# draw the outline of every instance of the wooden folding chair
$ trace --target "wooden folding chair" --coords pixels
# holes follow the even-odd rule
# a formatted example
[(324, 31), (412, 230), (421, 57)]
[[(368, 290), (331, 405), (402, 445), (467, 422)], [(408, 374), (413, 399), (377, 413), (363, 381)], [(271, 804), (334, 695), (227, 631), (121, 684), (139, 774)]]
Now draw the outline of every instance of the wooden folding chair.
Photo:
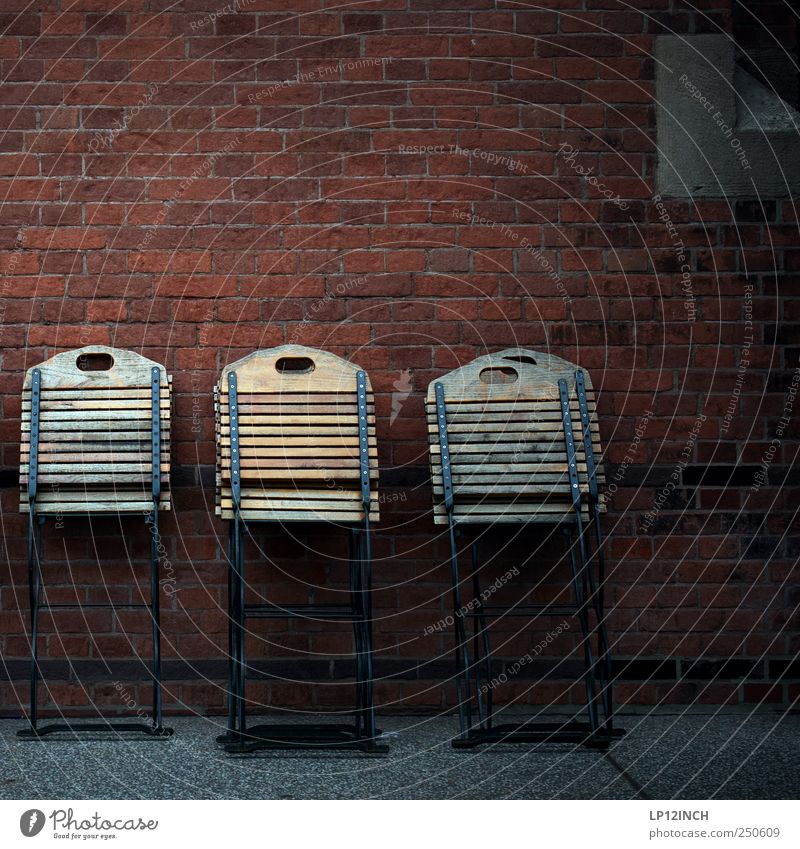
[[(603, 480), (594, 396), (588, 375), (560, 358), (524, 349), (510, 349), (480, 358), (430, 383), (426, 401), (429, 435), (435, 523), (449, 526), (460, 733), (452, 745), (467, 747), (489, 742), (559, 740), (605, 748), (616, 734), (612, 722), (611, 657), (604, 619), (605, 564), (599, 515), (603, 508), (599, 493)], [(493, 724), (492, 663), (488, 626), (490, 617), (560, 615), (576, 614), (583, 633), (584, 669), (588, 722)], [(545, 604), (484, 604), (479, 581), (477, 542), (472, 542), (472, 601), (463, 607), (456, 538), (462, 525), (506, 525), (549, 524), (563, 528), (570, 557), (575, 606), (566, 608)], [(470, 662), (465, 619), (472, 619), (474, 660)], [(594, 544), (589, 541), (589, 526), (594, 530)], [(602, 704), (603, 718), (598, 715), (598, 699)]]
[[(159, 605), (159, 511), (170, 509), (169, 473), (170, 463), (170, 379), (164, 367), (135, 353), (97, 344), (57, 355), (27, 371), (23, 387), (20, 482), (20, 511), (28, 514), (28, 561), (31, 620), (31, 664), (29, 728), (18, 733), (25, 738), (37, 738), (56, 731), (90, 731), (139, 732), (158, 737), (173, 733), (162, 725)], [(55, 723), (41, 727), (38, 723), (38, 687), (40, 676), (38, 649), (39, 616), (44, 612), (70, 608), (148, 609), (152, 622), (153, 646), (152, 670), (153, 710), (147, 723)], [(87, 603), (49, 603), (42, 575), (41, 548), (42, 529), (48, 519), (60, 521), (75, 515), (102, 516), (131, 516), (143, 519), (151, 540), (150, 602), (137, 604)]]
[[(378, 473), (373, 394), (366, 372), (330, 353), (293, 344), (253, 353), (223, 370), (215, 395), (217, 446), (217, 514), (230, 522), (229, 612), (230, 616), (230, 688), (228, 732), (219, 739), (226, 751), (241, 753), (260, 749), (345, 748), (374, 752), (387, 750), (377, 743), (373, 698), (371, 615), (371, 524), (379, 519), (377, 485)], [(247, 728), (245, 706), (245, 624), (248, 619), (290, 618), (353, 622), (356, 666), (356, 707), (354, 724), (263, 724)], [(257, 523), (278, 523), (315, 522), (346, 526), (350, 532), (350, 605), (311, 605), (245, 604), (243, 533)]]

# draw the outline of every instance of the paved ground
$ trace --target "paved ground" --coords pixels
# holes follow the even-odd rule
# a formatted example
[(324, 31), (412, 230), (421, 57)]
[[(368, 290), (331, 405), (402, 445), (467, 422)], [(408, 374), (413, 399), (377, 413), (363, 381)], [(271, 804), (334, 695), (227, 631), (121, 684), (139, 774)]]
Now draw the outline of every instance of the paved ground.
[(213, 740), (221, 730), (219, 718), (179, 718), (171, 720), (176, 736), (160, 740), (84, 739), (17, 740), (21, 721), (0, 720), (0, 799), (47, 798), (73, 800), (97, 798), (199, 799), (398, 798), (428, 799), (535, 798), (800, 798), (800, 714), (786, 715), (775, 711), (673, 712), (621, 716), (621, 723), (629, 732), (607, 755), (562, 744), (510, 745), (466, 751), (454, 751), (448, 743), (457, 726), (453, 717), (380, 718), (392, 749), (388, 755), (267, 753), (236, 758), (219, 752)]

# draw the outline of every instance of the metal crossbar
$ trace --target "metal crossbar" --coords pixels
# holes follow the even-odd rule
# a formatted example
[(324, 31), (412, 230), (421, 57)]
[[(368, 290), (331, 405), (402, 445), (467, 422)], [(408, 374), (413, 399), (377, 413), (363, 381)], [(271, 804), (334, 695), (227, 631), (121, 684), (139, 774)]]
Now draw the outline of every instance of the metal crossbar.
[[(136, 733), (155, 738), (170, 736), (174, 729), (164, 727), (162, 723), (159, 580), (159, 555), (158, 512), (161, 489), (161, 404), (160, 393), (161, 385), (160, 368), (153, 367), (151, 373), (151, 476), (152, 516), (144, 516), (151, 533), (150, 603), (118, 603), (52, 604), (42, 601), (41, 536), (47, 515), (36, 513), (36, 499), (38, 492), (38, 461), (40, 430), (41, 369), (33, 369), (31, 377), (31, 406), (30, 455), (27, 492), (29, 520), (28, 545), (29, 601), (31, 616), (31, 658), (29, 727), (18, 732), (21, 739), (39, 739), (47, 735), (66, 732), (75, 735), (89, 732), (122, 733)], [(112, 610), (147, 609), (151, 615), (153, 639), (152, 677), (153, 685), (153, 708), (149, 723), (115, 722), (108, 719), (98, 722), (57, 722), (41, 726), (39, 722), (38, 686), (41, 676), (38, 653), (39, 619), (41, 611), (84, 608), (103, 608)]]
[[(224, 751), (233, 754), (246, 754), (261, 750), (346, 749), (374, 753), (385, 753), (389, 748), (378, 742), (380, 731), (376, 728), (373, 691), (371, 616), (371, 572), (370, 509), (371, 495), (366, 387), (366, 374), (361, 370), (356, 375), (359, 427), (359, 475), (363, 520), (361, 526), (350, 530), (350, 605), (306, 605), (245, 604), (245, 589), (243, 535), (250, 525), (263, 523), (241, 517), (241, 490), (238, 389), (235, 370), (228, 374), (228, 408), (229, 416), (233, 518), (230, 527), (229, 552), (229, 632), (230, 658), (228, 730), (217, 739)], [(245, 624), (248, 619), (269, 619), (288, 618), (353, 622), (356, 668), (356, 705), (353, 724), (263, 723), (247, 727), (245, 692), (247, 664), (245, 654)]]
[[(575, 380), (581, 424), (581, 445), (587, 472), (589, 523), (595, 527), (595, 550), (588, 555), (577, 447), (574, 437), (570, 397), (567, 382), (559, 379), (559, 399), (571, 513), (561, 522), (571, 566), (574, 602), (572, 606), (528, 603), (512, 605), (483, 603), (479, 580), (480, 562), (477, 541), (471, 542), (473, 594), (477, 602), (474, 609), (464, 614), (461, 603), (457, 540), (461, 526), (455, 515), (444, 384), (434, 384), (437, 434), (441, 459), (442, 493), (448, 522), (454, 615), (456, 679), (460, 735), (452, 741), (455, 748), (470, 748), (488, 743), (513, 742), (568, 742), (603, 749), (624, 732), (612, 728), (613, 706), (611, 688), (611, 657), (605, 625), (603, 608), (604, 560), (596, 468), (583, 371), (577, 370)], [(488, 621), (493, 618), (526, 616), (530, 615), (574, 615), (579, 621), (582, 634), (583, 666), (588, 722), (494, 724), (492, 660)], [(465, 619), (474, 622), (472, 641), (474, 660), (470, 661)], [(603, 715), (598, 712), (598, 681)], [(599, 650), (596, 658), (592, 645), (595, 639)], [(594, 627), (590, 620), (590, 611), (595, 615)], [(477, 710), (477, 721), (473, 724), (473, 710)], [(597, 563), (597, 581), (593, 574)]]

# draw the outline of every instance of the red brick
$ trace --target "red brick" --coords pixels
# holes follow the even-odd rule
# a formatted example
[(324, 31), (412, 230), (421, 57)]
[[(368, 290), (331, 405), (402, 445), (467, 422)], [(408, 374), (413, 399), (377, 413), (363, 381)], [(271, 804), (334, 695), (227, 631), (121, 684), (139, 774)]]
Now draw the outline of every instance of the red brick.
[[(210, 389), (223, 365), (255, 349), (293, 340), (330, 349), (368, 368), (376, 391), (381, 464), (410, 467), (423, 480), (427, 461), (422, 396), (429, 381), (479, 355), (511, 344), (539, 347), (587, 368), (599, 393), (599, 419), (609, 477), (628, 462), (606, 514), (609, 627), (627, 656), (792, 656), (800, 645), (788, 632), (791, 517), (796, 491), (709, 484), (678, 489), (691, 505), (665, 504), (657, 528), (643, 534), (640, 523), (660, 492), (660, 480), (677, 464), (700, 409), (708, 416), (691, 455), (693, 465), (760, 465), (783, 411), (785, 390), (774, 375), (796, 366), (796, 213), (791, 201), (780, 203), (770, 224), (734, 220), (724, 199), (671, 200), (665, 204), (690, 254), (697, 321), (689, 322), (669, 236), (654, 207), (655, 125), (650, 34), (640, 10), (621, 10), (604, 1), (548, 0), (543, 9), (493, 9), (488, 3), (382, 1), (361, 10), (294, 2), (292, 17), (278, 0), (192, 28), (206, 10), (152, 15), (139, 3), (116, 15), (88, 0), (71, 12), (22, 13), (0, 45), (8, 76), (1, 95), (0, 182), (3, 292), (0, 448), (8, 476), (17, 465), (21, 374), (53, 352), (96, 341), (130, 347), (167, 364), (174, 374), (173, 457), (184, 479), (210, 476), (215, 454)], [(448, 592), (445, 549), (430, 522), (430, 489), (424, 484), (383, 505), (383, 531), (375, 537), (377, 646), (416, 665), (448, 650), (450, 634), (417, 640)], [(181, 484), (163, 526), (180, 593), (164, 600), (165, 655), (217, 660), (225, 648), (224, 525), (210, 514), (209, 489)], [(622, 681), (616, 693), (618, 703), (783, 701), (798, 694), (788, 686)], [(93, 620), (94, 644), (78, 616), (64, 618), (67, 633), (43, 645), (47, 656), (129, 656), (150, 650), (148, 628), (138, 615), (122, 617), (120, 633), (107, 618)], [(263, 576), (264, 584), (288, 599), (299, 583), (346, 583), (305, 546), (274, 533), (264, 546), (284, 570)], [(260, 657), (350, 652), (351, 635), (270, 623), (271, 645), (259, 644)], [(351, 707), (352, 687), (252, 683), (254, 700), (323, 709)], [(0, 491), (13, 584), (0, 591), (5, 611), (24, 593), (25, 526), (13, 486)], [(454, 688), (424, 680), (386, 682), (377, 689), (383, 705), (439, 710), (453, 703)], [(515, 681), (497, 692), (498, 703), (579, 703), (583, 694), (568, 682)], [(69, 558), (75, 583), (97, 584), (81, 520), (74, 521), (65, 548), (47, 547), (57, 574)], [(742, 356), (745, 263), (753, 284), (754, 336), (732, 426), (719, 438)], [(223, 714), (222, 682), (175, 681), (169, 703)], [(102, 683), (85, 690), (57, 682), (52, 696), (79, 713), (90, 699), (116, 707), (120, 694)], [(630, 207), (622, 211), (554, 155), (564, 142)], [(0, 616), (0, 649), (5, 657), (23, 658), (27, 651), (19, 614)], [(104, 566), (104, 578), (115, 598), (127, 599), (131, 568), (116, 560)], [(97, 152), (88, 145), (143, 97), (151, 99)], [(770, 474), (795, 461), (797, 437), (785, 433)], [(563, 562), (537, 593), (552, 599), (570, 582)], [(392, 421), (396, 380), (408, 368), (414, 389)], [(564, 290), (520, 240), (542, 247)], [(515, 173), (480, 156), (505, 155), (527, 168)], [(128, 546), (145, 563), (148, 539), (131, 534)], [(399, 145), (443, 146), (444, 152), (399, 153)], [(361, 50), (380, 63), (339, 67)], [(508, 651), (529, 651), (530, 640), (508, 636)], [(648, 414), (645, 437), (633, 451), (634, 427)], [(64, 574), (51, 598), (75, 594)], [(129, 687), (136, 701), (148, 700), (148, 684)], [(97, 527), (102, 541), (116, 539), (115, 530)], [(689, 16), (672, 18), (688, 32)], [(473, 155), (450, 153), (456, 143)], [(309, 77), (280, 86), (299, 72)]]

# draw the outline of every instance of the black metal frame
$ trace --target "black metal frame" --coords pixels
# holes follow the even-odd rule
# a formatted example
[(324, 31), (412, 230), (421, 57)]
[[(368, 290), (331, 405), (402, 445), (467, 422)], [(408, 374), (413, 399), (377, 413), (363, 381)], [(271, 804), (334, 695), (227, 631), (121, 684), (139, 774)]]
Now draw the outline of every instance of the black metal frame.
[[(250, 524), (262, 524), (266, 522), (246, 522), (240, 514), (241, 495), (237, 380), (235, 370), (228, 374), (231, 468), (231, 492), (234, 517), (229, 527), (229, 637), (230, 653), (228, 731), (216, 739), (226, 753), (245, 754), (261, 750), (354, 750), (372, 753), (387, 753), (388, 747), (378, 742), (381, 732), (376, 728), (373, 692), (371, 582), (370, 475), (365, 372), (357, 372), (361, 501), (364, 515), (362, 525), (350, 529), (350, 605), (308, 604), (285, 606), (270, 603), (245, 605), (245, 587), (243, 545), (245, 532)], [(356, 705), (353, 724), (297, 723), (265, 723), (247, 727), (245, 688), (247, 668), (245, 653), (245, 624), (248, 619), (268, 619), (289, 618), (353, 622), (356, 669)]]
[[(162, 725), (160, 629), (158, 510), (161, 492), (160, 453), (161, 449), (160, 396), (161, 380), (160, 369), (154, 366), (151, 371), (151, 442), (152, 514), (145, 514), (145, 521), (149, 525), (151, 536), (150, 604), (122, 604), (100, 603), (74, 604), (50, 604), (42, 602), (41, 535), (47, 516), (36, 512), (40, 415), (41, 371), (35, 368), (32, 374), (30, 452), (28, 492), (29, 517), (28, 546), (29, 600), (31, 619), (31, 655), (29, 727), (18, 732), (18, 737), (25, 739), (39, 739), (52, 733), (63, 732), (79, 733), (90, 732), (136, 733), (155, 738), (173, 735), (173, 729)], [(40, 726), (38, 720), (38, 686), (41, 676), (38, 655), (39, 615), (41, 611), (84, 608), (129, 609), (146, 609), (150, 611), (154, 646), (152, 659), (153, 705), (149, 723), (135, 722), (59, 722)]]
[[(452, 742), (453, 748), (471, 748), (488, 743), (515, 742), (569, 742), (603, 750), (625, 732), (613, 726), (611, 655), (605, 623), (604, 602), (605, 567), (602, 532), (599, 520), (599, 495), (583, 371), (577, 370), (575, 376), (588, 483), (588, 525), (594, 526), (595, 538), (594, 550), (587, 553), (588, 528), (584, 521), (568, 388), (565, 380), (559, 380), (559, 391), (572, 511), (571, 518), (562, 524), (571, 566), (575, 605), (557, 607), (551, 604), (489, 605), (483, 603), (479, 578), (480, 566), (476, 541), (471, 542), (472, 582), (475, 603), (466, 614), (461, 603), (457, 540), (460, 529), (455, 519), (452, 477), (444, 388), (442, 383), (435, 383), (437, 425), (441, 456), (444, 504), (448, 519), (455, 647), (457, 704), (460, 734)], [(588, 722), (526, 722), (497, 725), (493, 723), (492, 664), (488, 618), (502, 616), (527, 617), (533, 615), (558, 616), (575, 615), (579, 621), (583, 637), (584, 669)], [(474, 662), (470, 661), (465, 618), (472, 619)], [(594, 636), (597, 643), (597, 657), (591, 644)], [(473, 722), (473, 706), (477, 712), (477, 722)], [(597, 563), (597, 577), (593, 569), (593, 561)], [(594, 614), (594, 625), (590, 620), (590, 611)], [(598, 709), (598, 699), (602, 707), (602, 717)], [(471, 682), (475, 688), (474, 699), (471, 691)]]

